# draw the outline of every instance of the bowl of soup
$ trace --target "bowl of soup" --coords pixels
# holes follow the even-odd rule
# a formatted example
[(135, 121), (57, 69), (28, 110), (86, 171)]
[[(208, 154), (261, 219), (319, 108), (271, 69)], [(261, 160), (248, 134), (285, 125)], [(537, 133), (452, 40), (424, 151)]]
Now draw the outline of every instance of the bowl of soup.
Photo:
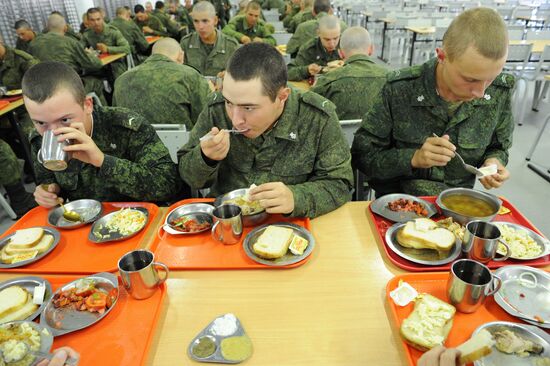
[(456, 221), (463, 225), (474, 220), (479, 220), (488, 222), (493, 220), (500, 209), (502, 202), (495, 196), (491, 194), (473, 189), (463, 188), (451, 188), (440, 193), (436, 201), (444, 216), (451, 217)]
[(248, 189), (238, 189), (217, 197), (214, 204), (216, 207), (225, 204), (236, 204), (241, 208), (242, 214), (243, 226), (249, 227), (258, 225), (264, 222), (268, 219), (269, 215), (261, 205), (259, 201), (248, 201)]

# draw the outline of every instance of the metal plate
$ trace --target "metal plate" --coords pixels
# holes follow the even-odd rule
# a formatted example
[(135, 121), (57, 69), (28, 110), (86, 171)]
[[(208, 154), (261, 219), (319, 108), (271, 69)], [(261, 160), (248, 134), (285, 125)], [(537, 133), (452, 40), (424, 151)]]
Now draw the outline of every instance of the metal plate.
[[(53, 344), (54, 338), (53, 333), (52, 335), (50, 329), (40, 324), (30, 321), (16, 321), (12, 322), (5, 323), (0, 325), (0, 327), (7, 328), (13, 326), (18, 326), (24, 323), (28, 324), (38, 332), (40, 336), (40, 347), (39, 351), (45, 353), (49, 353)], [(24, 358), (21, 362), (26, 361)]]
[[(518, 260), (531, 260), (543, 257), (550, 254), (550, 241), (531, 230), (521, 225), (513, 223), (507, 222), (493, 222), (493, 224), (499, 225), (503, 225), (513, 229), (517, 231), (523, 231), (536, 242), (541, 249), (542, 253), (537, 256), (533, 257), (522, 257), (522, 258), (515, 256), (511, 256), (509, 257)], [(505, 254), (499, 251), (498, 254)]]
[(477, 328), (473, 333), (474, 335), (485, 329), (491, 333), (501, 330), (507, 329), (528, 340), (541, 344), (545, 351), (540, 355), (534, 355), (527, 357), (521, 357), (517, 355), (504, 353), (497, 350), (495, 346), (492, 347), (492, 353), (475, 362), (473, 366), (530, 366), (537, 365), (533, 362), (538, 358), (545, 357), (550, 357), (550, 336), (545, 332), (536, 327), (523, 324), (501, 321), (497, 321), (484, 324)]
[(103, 210), (101, 202), (90, 199), (83, 199), (70, 202), (63, 204), (68, 211), (73, 211), (81, 215), (83, 221), (79, 222), (68, 221), (63, 216), (64, 211), (62, 207), (59, 206), (49, 211), (48, 216), (48, 223), (56, 228), (65, 229), (75, 229), (95, 221), (101, 216)]
[(32, 298), (34, 292), (34, 288), (41, 285), (45, 285), (45, 290), (44, 299), (42, 305), (38, 306), (36, 310), (30, 315), (23, 320), (28, 320), (30, 321), (36, 318), (42, 311), (51, 298), (53, 291), (50, 282), (43, 278), (34, 276), (28, 276), (24, 277), (21, 277), (5, 281), (0, 284), (0, 291), (8, 288), (12, 286), (18, 286), (23, 288), (27, 290)]
[(111, 232), (106, 228), (106, 224), (110, 221), (115, 214), (121, 211), (121, 210), (109, 213), (98, 220), (94, 222), (90, 230), (88, 238), (91, 241), (97, 243), (104, 243), (108, 242), (124, 240), (132, 237), (136, 235), (145, 228), (148, 222), (149, 218), (149, 213), (147, 208), (141, 207), (131, 207), (129, 208), (124, 208), (138, 211), (142, 212), (145, 216), (145, 221), (142, 227), (138, 230), (132, 233), (127, 235), (123, 235), (118, 232)]
[[(188, 347), (188, 354), (191, 359), (202, 362), (233, 364), (237, 364), (247, 360), (234, 361), (225, 359), (222, 354), (221, 349), (221, 341), (226, 338), (241, 336), (247, 336), (238, 318), (236, 318), (236, 330), (233, 334), (223, 336), (215, 334), (213, 331), (213, 327), (216, 320), (227, 315), (235, 315), (231, 314), (225, 314), (216, 318), (195, 337), (190, 343)], [(216, 348), (215, 352), (208, 357), (202, 358), (195, 356), (192, 352), (193, 347), (197, 344), (202, 337), (207, 337), (214, 341)], [(253, 351), (251, 353), (252, 356)]]
[[(243, 226), (248, 227), (253, 227), (261, 224), (267, 220), (270, 215), (263, 209), (247, 216), (242, 214)], [(245, 196), (248, 192), (249, 188), (243, 188), (241, 189), (234, 190), (223, 195), (218, 196), (215, 201), (214, 204), (216, 207), (222, 205), (227, 201), (241, 196)]]
[(400, 245), (397, 239), (397, 233), (407, 224), (403, 223), (396, 223), (387, 230), (385, 237), (386, 242), (389, 248), (396, 254), (405, 259), (415, 263), (434, 266), (444, 265), (453, 261), (459, 257), (461, 253), (461, 241), (455, 238), (455, 244), (451, 250), (445, 255), (440, 255), (436, 250), (426, 249), (417, 249), (404, 247)]
[[(212, 213), (215, 208), (211, 205), (203, 203), (195, 203), (193, 204), (187, 204), (175, 208), (168, 214), (163, 227), (163, 230), (170, 234), (177, 235), (191, 235), (210, 230), (213, 223)], [(181, 217), (186, 216), (199, 222), (208, 221), (210, 225), (209, 227), (197, 232), (188, 232), (182, 231), (169, 224), (173, 220)]]
[[(527, 266), (514, 266), (510, 265), (498, 269), (495, 273), (502, 281), (502, 287), (494, 296), (496, 302), (500, 306), (507, 312), (512, 315), (520, 318), (528, 323), (544, 328), (550, 329), (550, 275), (543, 271)], [(527, 272), (534, 275), (537, 280), (537, 284), (535, 288), (527, 287), (520, 282), (520, 275)], [(549, 323), (544, 324), (534, 321), (523, 319), (522, 316), (526, 316), (530, 318), (536, 316)], [(529, 280), (531, 276), (523, 278)]]
[[(283, 266), (293, 264), (301, 261), (312, 253), (315, 245), (315, 239), (308, 230), (301, 226), (285, 222), (280, 222), (276, 223), (263, 225), (253, 230), (248, 234), (243, 242), (243, 247), (248, 257), (259, 263), (271, 266)], [(262, 258), (255, 254), (252, 248), (254, 243), (267, 227), (272, 225), (286, 227), (292, 229), (296, 235), (308, 240), (309, 244), (302, 255), (293, 255), (289, 249), (283, 257), (271, 260)]]
[(435, 205), (417, 197), (405, 194), (388, 194), (377, 199), (371, 203), (370, 207), (373, 212), (391, 221), (402, 223), (418, 218), (422, 218), (425, 216), (420, 216), (412, 212), (399, 212), (393, 211), (388, 208), (389, 203), (398, 199), (403, 199), (415, 201), (423, 205), (428, 212), (427, 219), (438, 213), (438, 211)]
[(78, 281), (90, 279), (94, 281), (96, 288), (101, 289), (108, 293), (115, 287), (117, 290), (117, 297), (110, 308), (108, 308), (102, 315), (96, 312), (80, 311), (68, 308), (55, 308), (52, 302), (53, 296), (47, 304), (40, 316), (40, 323), (47, 326), (51, 331), (54, 336), (58, 336), (76, 331), (90, 326), (98, 322), (106, 316), (115, 306), (119, 296), (118, 285), (118, 281), (116, 276), (110, 273), (100, 273), (89, 276), (80, 278), (65, 285), (57, 289), (54, 295), (58, 293), (75, 287)]
[[(53, 235), (54, 240), (50, 248), (44, 252), (39, 254), (34, 258), (24, 261), (19, 262), (12, 264), (6, 264), (0, 261), (0, 268), (15, 268), (27, 265), (38, 261), (50, 253), (58, 244), (60, 240), (60, 235), (59, 231), (54, 228), (48, 227), (41, 227), (45, 232), (45, 234)], [(10, 238), (16, 233), (14, 233), (0, 239), (0, 250), (9, 243)]]

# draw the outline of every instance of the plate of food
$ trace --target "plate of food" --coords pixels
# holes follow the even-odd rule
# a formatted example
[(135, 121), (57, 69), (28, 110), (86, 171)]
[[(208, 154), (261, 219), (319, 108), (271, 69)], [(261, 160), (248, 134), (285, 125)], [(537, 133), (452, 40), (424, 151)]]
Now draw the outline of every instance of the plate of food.
[(404, 222), (418, 218), (429, 218), (433, 216), (438, 212), (435, 205), (417, 197), (405, 194), (391, 194), (380, 197), (371, 203), (370, 207), (373, 212), (389, 220), (396, 222)]
[(312, 253), (315, 245), (315, 240), (309, 231), (303, 227), (291, 223), (283, 222), (263, 225), (253, 230), (248, 234), (243, 242), (243, 246), (247, 256), (256, 262), (271, 266), (283, 266), (293, 264), (301, 261)]
[(500, 321), (483, 324), (474, 331), (474, 336), (485, 330), (492, 335), (494, 343), (489, 354), (474, 363), (475, 366), (545, 366), (550, 365), (550, 336), (545, 332), (536, 327), (517, 323)]
[[(36, 357), (31, 354), (24, 355), (30, 351), (48, 353), (53, 345), (53, 336), (47, 328), (31, 321), (16, 321), (8, 323), (0, 324), (0, 350), (2, 351), (4, 359), (15, 360), (20, 360), (16, 362), (7, 362), (6, 365), (21, 366), (29, 366), (34, 364)], [(0, 365), (4, 364), (0, 358)], [(26, 344), (21, 346), (20, 342)]]
[(50, 253), (57, 245), (60, 239), (60, 233), (56, 229), (49, 227), (35, 227), (18, 230), (14, 233), (0, 239), (0, 268), (14, 268), (24, 266), (28, 264), (33, 263), (41, 259)]
[(191, 204), (187, 204), (174, 208), (167, 216), (163, 228), (168, 234), (179, 235), (177, 234), (187, 235), (200, 233), (210, 229), (213, 224), (213, 220), (212, 213), (215, 208), (211, 205), (203, 203), (193, 203)]
[(461, 241), (457, 238), (453, 232), (447, 229), (431, 219), (422, 218), (409, 221), (406, 223), (396, 223), (388, 229), (385, 236), (385, 240), (389, 248), (395, 253), (401, 257), (415, 263), (436, 266), (446, 264), (451, 262), (458, 258), (461, 254)]
[(214, 204), (215, 206), (219, 206), (223, 204), (233, 204), (237, 205), (241, 208), (243, 221), (243, 226), (255, 226), (264, 222), (269, 216), (269, 215), (261, 205), (259, 201), (250, 200), (249, 195), (249, 190), (255, 187), (254, 183), (250, 188), (238, 189), (217, 197)]
[(118, 211), (113, 212), (106, 215), (93, 223), (88, 237), (90, 241), (97, 243), (102, 243), (123, 240), (133, 237), (137, 234), (146, 226), (149, 217), (149, 213), (147, 209), (143, 207), (125, 207)]
[(494, 297), (497, 304), (511, 315), (521, 319), (530, 324), (545, 328), (550, 329), (550, 274), (532, 267), (509, 265), (498, 269), (495, 273), (502, 281), (501, 287)]
[(22, 95), (22, 89), (15, 89), (7, 91), (5, 95), (8, 96), (17, 96)]
[(39, 315), (52, 295), (52, 291), (51, 284), (47, 280), (40, 277), (32, 276), (26, 276), (5, 281), (0, 284), (0, 324), (14, 321), (27, 320), (32, 320)]
[[(509, 247), (512, 253), (509, 258), (519, 260), (530, 260), (540, 258), (550, 254), (550, 241), (531, 230), (518, 224), (507, 222), (493, 222), (499, 229), (501, 233), (501, 238)], [(499, 243), (499, 247), (497, 253), (504, 255), (506, 251), (503, 245)]]
[(101, 202), (90, 199), (83, 199), (70, 202), (64, 204), (66, 210), (75, 212), (80, 215), (82, 221), (68, 221), (63, 217), (64, 209), (61, 207), (57, 207), (49, 211), (48, 216), (48, 224), (61, 229), (74, 229), (86, 225), (95, 221), (101, 216), (103, 210)]
[(53, 295), (41, 314), (40, 319), (40, 323), (48, 326), (54, 336), (58, 336), (79, 330), (90, 326), (98, 322), (106, 316), (115, 307), (119, 295), (118, 280), (116, 276), (110, 273), (98, 273), (71, 282), (59, 288)]

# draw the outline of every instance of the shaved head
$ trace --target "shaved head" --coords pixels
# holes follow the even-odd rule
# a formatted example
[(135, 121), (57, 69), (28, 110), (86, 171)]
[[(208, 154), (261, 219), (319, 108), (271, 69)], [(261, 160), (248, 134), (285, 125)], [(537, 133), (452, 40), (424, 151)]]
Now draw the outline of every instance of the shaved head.
[(369, 32), (365, 28), (356, 26), (358, 27), (351, 27), (345, 30), (342, 34), (340, 42), (340, 47), (347, 57), (351, 56), (355, 54), (368, 54), (371, 47), (371, 40)]
[(331, 30), (340, 29), (340, 22), (338, 18), (336, 16), (332, 15), (328, 15), (319, 19), (319, 32), (321, 32), (327, 30)]
[(49, 31), (58, 32), (64, 32), (65, 26), (66, 26), (66, 22), (63, 16), (57, 14), (53, 14), (48, 17), (47, 26), (49, 30)]
[(166, 38), (162, 38), (155, 43), (152, 49), (152, 54), (160, 54), (165, 56), (171, 59), (176, 62), (180, 63), (180, 57), (183, 62), (183, 51), (180, 45), (180, 43), (173, 39), (168, 37), (164, 37)]
[(208, 1), (200, 1), (193, 6), (193, 12), (202, 13), (206, 13), (212, 18), (216, 16), (216, 11), (213, 5)]

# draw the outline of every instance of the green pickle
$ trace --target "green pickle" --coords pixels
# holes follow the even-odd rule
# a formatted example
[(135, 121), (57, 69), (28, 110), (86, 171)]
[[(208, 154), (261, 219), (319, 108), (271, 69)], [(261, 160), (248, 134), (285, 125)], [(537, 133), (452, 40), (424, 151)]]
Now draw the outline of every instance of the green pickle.
[(226, 360), (233, 361), (242, 361), (246, 359), (251, 356), (252, 350), (252, 344), (250, 339), (246, 336), (237, 336), (233, 337), (225, 338), (221, 341), (221, 351), (222, 355)]
[(211, 356), (215, 351), (216, 350), (216, 346), (213, 340), (208, 337), (202, 337), (197, 344), (193, 346), (192, 351), (193, 355), (199, 358), (205, 358)]

